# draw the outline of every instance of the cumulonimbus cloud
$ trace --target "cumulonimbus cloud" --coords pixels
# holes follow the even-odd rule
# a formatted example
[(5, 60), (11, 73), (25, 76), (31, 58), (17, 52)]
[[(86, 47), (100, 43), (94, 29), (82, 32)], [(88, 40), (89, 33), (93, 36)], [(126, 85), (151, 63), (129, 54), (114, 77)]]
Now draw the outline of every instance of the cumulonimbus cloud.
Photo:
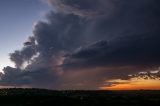
[(33, 36), (28, 39), (24, 44), (24, 46), (21, 50), (17, 50), (10, 54), (10, 58), (15, 64), (17, 68), (7, 67), (3, 69), (4, 73), (1, 74), (0, 85), (21, 86), (40, 87), (56, 89), (95, 89), (107, 79), (124, 78), (129, 74), (133, 74), (151, 68), (159, 67), (160, 63), (159, 37), (160, 31), (159, 32), (160, 22), (159, 20), (160, 16), (160, 10), (159, 6), (160, 2), (156, 0), (136, 0), (132, 1), (112, 0), (48, 0), (51, 6), (58, 10), (49, 12), (46, 16), (46, 22), (38, 21), (33, 30)]

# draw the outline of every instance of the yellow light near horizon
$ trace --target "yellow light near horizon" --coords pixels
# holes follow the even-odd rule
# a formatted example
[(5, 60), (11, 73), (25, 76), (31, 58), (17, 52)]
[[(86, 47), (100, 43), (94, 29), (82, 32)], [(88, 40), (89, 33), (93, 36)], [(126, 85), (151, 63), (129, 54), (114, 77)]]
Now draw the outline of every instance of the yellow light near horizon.
[(148, 79), (150, 80), (140, 79), (132, 78), (134, 79), (126, 80), (119, 80), (121, 79), (106, 81), (112, 83), (112, 82), (115, 83), (114, 82), (118, 84), (112, 84), (111, 86), (106, 86), (100, 87), (100, 89), (105, 90), (142, 90), (140, 89), (147, 90), (160, 90), (160, 80)]

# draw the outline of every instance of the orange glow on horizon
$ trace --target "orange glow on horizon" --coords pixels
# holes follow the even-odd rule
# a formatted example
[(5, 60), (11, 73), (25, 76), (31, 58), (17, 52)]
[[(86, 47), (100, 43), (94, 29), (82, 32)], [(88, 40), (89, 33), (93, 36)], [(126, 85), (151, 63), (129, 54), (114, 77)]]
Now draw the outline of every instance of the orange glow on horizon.
[(126, 80), (121, 80), (119, 79), (106, 81), (110, 83), (116, 83), (111, 85), (112, 86), (106, 86), (100, 87), (100, 89), (105, 90), (142, 90), (140, 89), (147, 90), (160, 90), (160, 80), (148, 79), (150, 80), (140, 79), (132, 78), (134, 79)]

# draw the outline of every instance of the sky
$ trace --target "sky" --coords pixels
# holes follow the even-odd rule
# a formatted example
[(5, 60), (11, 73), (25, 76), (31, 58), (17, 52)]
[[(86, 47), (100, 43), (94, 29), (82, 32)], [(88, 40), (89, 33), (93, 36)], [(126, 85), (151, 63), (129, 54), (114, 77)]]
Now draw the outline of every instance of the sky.
[(42, 88), (64, 90), (78, 89), (79, 90), (93, 90), (97, 89), (108, 90), (132, 90), (147, 89), (160, 90), (160, 49), (159, 51), (160, 43), (159, 41), (160, 37), (160, 20), (159, 22), (160, 14), (160, 1), (154, 0), (136, 0), (132, 1), (112, 0), (36, 0), (0, 0), (0, 24), (1, 22), (0, 39), (0, 68), (2, 72), (0, 75), (0, 87), (17, 87)]
[(32, 35), (32, 31), (34, 23), (38, 20), (43, 18), (43, 16), (48, 9), (48, 6), (38, 0), (1, 0), (0, 3), (0, 24), (0, 30), (1, 28), (0, 35), (1, 39), (0, 40), (0, 59), (1, 57), (0, 66), (0, 70), (4, 69), (2, 68), (8, 65), (14, 66), (14, 65), (9, 59), (9, 53), (10, 53), (15, 50), (20, 48), (23, 46), (23, 42), (26, 40), (28, 36)]

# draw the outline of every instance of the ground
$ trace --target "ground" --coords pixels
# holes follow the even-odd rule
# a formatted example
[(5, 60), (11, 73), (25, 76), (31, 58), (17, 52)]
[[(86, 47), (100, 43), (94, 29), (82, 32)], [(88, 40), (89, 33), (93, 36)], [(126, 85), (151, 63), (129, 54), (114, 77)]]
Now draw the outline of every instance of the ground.
[(61, 91), (50, 90), (40, 89), (18, 89), (14, 88), (16, 89), (1, 89), (0, 92), (0, 106), (40, 106), (38, 105), (47, 106), (103, 106), (101, 105), (108, 106), (134, 106), (147, 105), (154, 106), (160, 104), (160, 91), (145, 90), (129, 91), (75, 91), (77, 90)]

